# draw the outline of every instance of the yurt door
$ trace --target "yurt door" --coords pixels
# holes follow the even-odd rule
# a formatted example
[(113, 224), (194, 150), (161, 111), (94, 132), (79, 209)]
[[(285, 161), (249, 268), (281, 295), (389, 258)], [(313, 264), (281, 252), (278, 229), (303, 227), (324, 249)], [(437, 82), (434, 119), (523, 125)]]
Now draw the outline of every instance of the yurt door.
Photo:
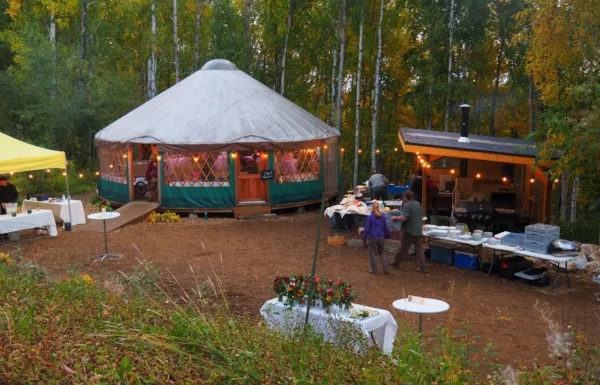
[(256, 150), (254, 151), (239, 151), (235, 168), (237, 178), (236, 183), (236, 193), (237, 203), (246, 204), (259, 204), (266, 203), (268, 199), (268, 180), (263, 180), (260, 173), (268, 167), (268, 160), (267, 153)]

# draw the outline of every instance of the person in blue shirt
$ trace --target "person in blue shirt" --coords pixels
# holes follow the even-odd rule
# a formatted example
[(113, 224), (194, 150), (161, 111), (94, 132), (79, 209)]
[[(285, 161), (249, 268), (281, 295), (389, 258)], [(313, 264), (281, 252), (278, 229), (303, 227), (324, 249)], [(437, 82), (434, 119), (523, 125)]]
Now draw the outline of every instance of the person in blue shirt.
[(389, 272), (388, 262), (384, 253), (384, 239), (390, 239), (390, 234), (386, 219), (381, 212), (379, 202), (374, 202), (371, 208), (371, 214), (367, 219), (362, 236), (363, 242), (368, 242), (370, 259), (370, 268), (369, 273), (373, 274), (377, 274), (377, 255), (379, 255), (381, 262), (384, 274), (388, 274)]

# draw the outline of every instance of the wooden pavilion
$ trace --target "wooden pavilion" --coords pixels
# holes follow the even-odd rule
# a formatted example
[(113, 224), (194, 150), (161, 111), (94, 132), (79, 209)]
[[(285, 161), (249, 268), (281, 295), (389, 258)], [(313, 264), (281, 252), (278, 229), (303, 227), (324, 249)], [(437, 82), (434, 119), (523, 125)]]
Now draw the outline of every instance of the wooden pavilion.
[[(490, 193), (512, 192), (516, 197), (516, 206), (538, 223), (549, 223), (551, 208), (551, 197), (553, 181), (548, 179), (545, 173), (547, 169), (535, 164), (537, 150), (535, 142), (526, 140), (475, 135), (468, 136), (468, 106), (460, 106), (464, 109), (461, 133), (441, 132), (407, 128), (399, 128), (399, 139), (405, 152), (413, 153), (415, 158), (415, 172), (422, 170), (422, 206), (427, 207), (426, 179), (429, 175), (440, 186), (440, 190), (452, 191), (452, 207), (453, 211), (465, 199), (489, 198)], [(468, 192), (461, 196), (460, 191)]]

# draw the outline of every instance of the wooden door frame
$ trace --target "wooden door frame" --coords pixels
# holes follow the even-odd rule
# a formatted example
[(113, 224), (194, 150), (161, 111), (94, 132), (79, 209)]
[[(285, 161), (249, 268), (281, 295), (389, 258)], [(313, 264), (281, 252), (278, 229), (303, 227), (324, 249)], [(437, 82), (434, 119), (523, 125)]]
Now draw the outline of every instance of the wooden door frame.
[[(237, 206), (240, 202), (240, 198), (239, 194), (240, 186), (241, 173), (241, 169), (240, 152), (238, 151), (233, 153), (235, 156), (230, 157), (234, 162), (234, 171), (235, 175), (233, 176), (235, 179), (235, 203)], [(261, 158), (259, 171), (261, 171), (268, 168), (270, 164), (270, 161), (273, 155), (271, 151), (266, 151), (260, 150), (261, 154)], [(261, 182), (264, 184), (265, 188), (264, 198), (263, 199), (266, 204), (270, 204), (270, 180), (265, 180), (261, 179)], [(263, 158), (263, 154), (267, 154), (267, 158)]]

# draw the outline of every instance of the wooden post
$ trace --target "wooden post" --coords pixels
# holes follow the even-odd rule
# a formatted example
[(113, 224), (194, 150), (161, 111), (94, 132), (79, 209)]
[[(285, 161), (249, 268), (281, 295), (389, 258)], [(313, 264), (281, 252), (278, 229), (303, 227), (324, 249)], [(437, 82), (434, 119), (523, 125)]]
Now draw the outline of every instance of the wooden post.
[(531, 175), (531, 167), (529, 166), (525, 166), (524, 171), (524, 176), (523, 180), (524, 184), (524, 188), (523, 207), (526, 212), (531, 213), (530, 211), (530, 207), (531, 185), (530, 181)]
[(551, 214), (552, 191), (553, 183), (549, 178), (545, 178), (544, 181), (543, 207), (543, 223), (550, 224)]
[(157, 162), (157, 202), (160, 206), (162, 203), (162, 190), (163, 178), (164, 162), (163, 155), (159, 152), (157, 156), (158, 157)]
[(134, 193), (134, 189), (135, 173), (133, 167), (133, 147), (131, 144), (128, 148), (127, 155), (127, 180), (129, 191), (129, 201), (131, 202), (135, 199)]
[(427, 169), (426, 167), (422, 167), (422, 200), (421, 202), (423, 210), (423, 217), (427, 216), (427, 184), (426, 180), (427, 174)]

